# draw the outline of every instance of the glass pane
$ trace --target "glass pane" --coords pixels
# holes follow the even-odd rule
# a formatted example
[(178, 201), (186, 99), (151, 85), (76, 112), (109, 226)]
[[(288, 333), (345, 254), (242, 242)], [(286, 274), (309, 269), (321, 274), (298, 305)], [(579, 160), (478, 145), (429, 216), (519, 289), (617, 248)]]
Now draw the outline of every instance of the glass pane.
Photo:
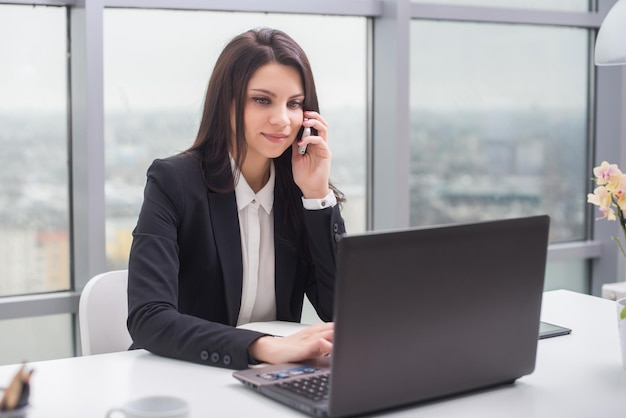
[(592, 1), (588, 0), (415, 0), (412, 2), (423, 3), (429, 3), (444, 4), (466, 6), (483, 6), (503, 8), (540, 9), (547, 10), (582, 12), (589, 11)]
[(13, 364), (24, 362), (30, 362), (71, 357), (75, 355), (73, 340), (73, 314), (60, 314), (7, 320), (0, 320), (0, 333), (3, 337), (0, 346), (0, 365)]
[[(366, 138), (366, 61), (367, 23), (366, 18), (275, 14), (106, 9), (104, 25), (105, 71), (105, 110), (107, 253), (109, 268), (126, 268), (131, 236), (142, 200), (146, 170), (153, 159), (169, 156), (189, 147), (195, 138), (207, 83), (215, 61), (225, 44), (236, 35), (253, 27), (268, 26), (283, 30), (301, 44), (311, 61), (316, 81), (321, 110), (331, 129), (331, 147), (334, 159), (331, 180), (348, 196), (344, 211), (348, 230), (353, 232), (365, 230)], [(310, 28), (325, 28), (321, 32)]]
[(589, 260), (579, 260), (557, 261), (548, 262), (546, 266), (546, 272), (544, 288), (545, 291), (561, 289), (564, 289), (586, 294), (590, 293), (589, 277), (588, 268)]
[(582, 29), (511, 25), (413, 21), (411, 27), (411, 213), (411, 225), (422, 225), (495, 219), (546, 213), (551, 216), (551, 242), (585, 239), (584, 214), (587, 207), (585, 190), (589, 176), (586, 170), (587, 122), (588, 32)]
[(0, 83), (0, 296), (6, 295), (69, 289), (69, 198), (67, 132), (67, 69), (66, 8), (0, 5)]

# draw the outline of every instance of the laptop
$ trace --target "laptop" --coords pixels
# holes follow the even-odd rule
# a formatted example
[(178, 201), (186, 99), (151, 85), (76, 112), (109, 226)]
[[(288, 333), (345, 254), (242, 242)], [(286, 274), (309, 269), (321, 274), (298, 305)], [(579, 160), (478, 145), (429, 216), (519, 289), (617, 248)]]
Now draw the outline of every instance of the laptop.
[[(273, 365), (233, 372), (235, 378), (262, 394), (313, 416), (340, 417), (370, 413), (508, 384), (525, 375), (532, 373), (535, 367), (548, 240), (549, 216), (543, 215), (522, 218), (345, 235), (339, 243), (336, 285), (333, 353), (330, 358), (310, 362)], [(327, 393), (317, 392), (320, 385)]]

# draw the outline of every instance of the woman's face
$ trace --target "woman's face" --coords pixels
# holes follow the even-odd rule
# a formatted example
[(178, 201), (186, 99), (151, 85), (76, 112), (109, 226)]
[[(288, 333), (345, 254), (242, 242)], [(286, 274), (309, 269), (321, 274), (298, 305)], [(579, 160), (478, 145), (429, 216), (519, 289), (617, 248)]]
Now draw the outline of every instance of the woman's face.
[(273, 62), (265, 65), (256, 70), (248, 82), (246, 100), (244, 107), (244, 129), (247, 146), (246, 161), (276, 158), (292, 145), (303, 121), (303, 111), (304, 91), (299, 73), (295, 68)]

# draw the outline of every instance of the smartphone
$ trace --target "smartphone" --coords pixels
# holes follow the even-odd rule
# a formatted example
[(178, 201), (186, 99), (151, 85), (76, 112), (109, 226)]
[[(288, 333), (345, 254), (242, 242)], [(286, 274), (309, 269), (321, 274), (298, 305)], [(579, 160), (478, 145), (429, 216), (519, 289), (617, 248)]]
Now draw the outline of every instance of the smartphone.
[[(304, 127), (303, 130), (301, 137), (301, 139), (303, 139), (311, 135), (311, 128), (309, 127)], [(300, 145), (298, 146), (298, 150), (299, 154), (304, 155), (306, 152), (306, 148), (307, 148), (306, 144), (304, 145)]]

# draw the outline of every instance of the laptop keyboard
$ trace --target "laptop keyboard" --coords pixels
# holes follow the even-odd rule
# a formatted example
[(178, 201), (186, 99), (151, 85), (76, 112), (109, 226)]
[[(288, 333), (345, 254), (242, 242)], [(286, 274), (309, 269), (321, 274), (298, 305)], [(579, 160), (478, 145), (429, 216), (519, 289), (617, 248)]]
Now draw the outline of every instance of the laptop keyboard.
[(320, 374), (318, 375), (312, 376), (284, 382), (278, 384), (278, 387), (293, 393), (303, 396), (316, 402), (328, 400), (329, 396), (329, 374)]

